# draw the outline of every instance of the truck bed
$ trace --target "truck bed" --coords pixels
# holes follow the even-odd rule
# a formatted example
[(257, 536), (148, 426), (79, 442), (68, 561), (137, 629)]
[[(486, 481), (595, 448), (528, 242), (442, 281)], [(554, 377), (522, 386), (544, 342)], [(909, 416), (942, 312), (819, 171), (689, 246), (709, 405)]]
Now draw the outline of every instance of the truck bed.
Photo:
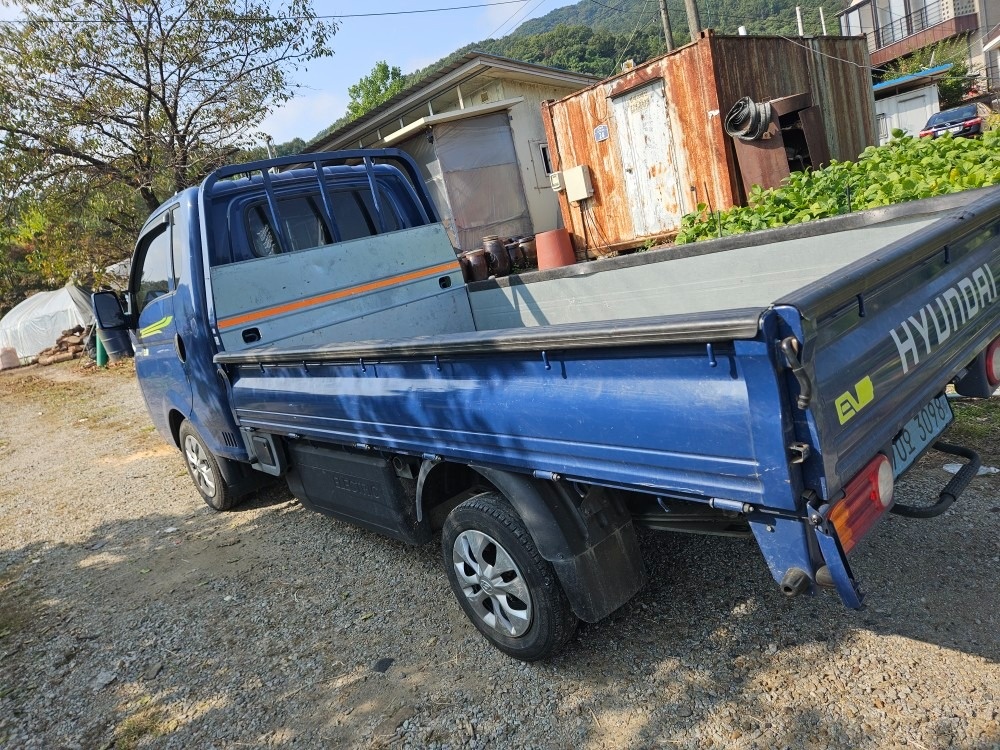
[[(801, 494), (788, 467), (788, 444), (806, 445), (805, 479), (825, 499), (834, 493), (996, 335), (999, 305), (977, 318), (907, 372), (889, 333), (984, 263), (1000, 272), (997, 232), (1000, 190), (948, 196), (797, 226), (473, 285), (468, 294), (477, 330), (324, 345), (254, 347), (215, 356), (229, 371), (239, 424), (266, 432), (486, 465), (678, 497), (723, 498), (773, 508), (798, 509)], [(798, 342), (811, 394), (805, 409), (792, 408), (802, 386), (792, 375), (776, 344), (789, 336)], [(861, 419), (845, 422), (836, 404), (868, 378), (877, 393)], [(967, 213), (955, 209), (981, 198)]]
[[(533, 344), (579, 348), (572, 340), (579, 334), (592, 341), (624, 330), (664, 329), (671, 341), (696, 340), (713, 330), (730, 332), (732, 317), (746, 320), (750, 310), (762, 312), (819, 280), (825, 279), (877, 252), (883, 255), (896, 243), (988, 193), (986, 189), (914, 202), (788, 227), (647, 252), (469, 284), (466, 288), (471, 317), (461, 310), (452, 292), (424, 303), (417, 316), (395, 314), (416, 322), (386, 326), (387, 338), (357, 339), (358, 325), (374, 326), (370, 316), (391, 311), (392, 306), (374, 310), (370, 303), (348, 320), (338, 319), (337, 332), (320, 342), (314, 321), (299, 311), (278, 342), (247, 346), (232, 338), (223, 338), (235, 350), (219, 353), (218, 363), (293, 361), (406, 352), (423, 353), (427, 346), (471, 351), (481, 346), (484, 351)], [(352, 248), (329, 246), (300, 254), (263, 259), (248, 285), (248, 269), (231, 266), (213, 270), (213, 282), (221, 298), (274, 299), (275, 273), (279, 279), (304, 279), (298, 292), (291, 282), (281, 284), (278, 301), (312, 292), (319, 263), (312, 257), (320, 253), (346, 255)], [(531, 335), (517, 330), (568, 324), (592, 324)], [(416, 230), (418, 244), (431, 228)], [(387, 246), (367, 239), (374, 248)], [(401, 328), (406, 335), (390, 335)]]

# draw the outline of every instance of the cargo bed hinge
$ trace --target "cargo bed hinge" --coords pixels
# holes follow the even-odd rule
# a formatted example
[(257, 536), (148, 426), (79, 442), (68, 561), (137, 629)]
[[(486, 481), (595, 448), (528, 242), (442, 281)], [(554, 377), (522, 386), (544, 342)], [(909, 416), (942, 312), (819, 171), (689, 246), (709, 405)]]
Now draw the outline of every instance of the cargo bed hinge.
[(836, 532), (829, 520), (829, 514), (837, 497), (833, 498), (830, 502), (824, 502), (812, 491), (807, 491), (805, 497), (808, 522), (813, 529), (824, 563), (815, 572), (815, 583), (824, 588), (832, 588), (836, 590), (845, 606), (854, 609), (861, 609), (864, 599), (864, 594), (858, 582), (855, 578), (837, 537)]
[(811, 448), (809, 444), (802, 442), (792, 442), (788, 447), (792, 464), (802, 464), (810, 456)]
[(811, 402), (812, 394), (812, 384), (799, 358), (800, 344), (794, 337), (790, 336), (781, 341), (780, 348), (785, 357), (788, 366), (798, 382), (800, 391), (796, 405), (800, 410), (805, 411)]

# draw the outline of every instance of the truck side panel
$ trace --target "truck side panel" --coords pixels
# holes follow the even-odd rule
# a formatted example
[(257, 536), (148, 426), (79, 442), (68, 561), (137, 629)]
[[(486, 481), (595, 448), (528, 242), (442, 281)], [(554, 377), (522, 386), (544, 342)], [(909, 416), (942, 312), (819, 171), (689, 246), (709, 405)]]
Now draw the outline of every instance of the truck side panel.
[[(414, 455), (434, 453), (448, 459), (525, 472), (553, 472), (572, 480), (699, 498), (716, 497), (761, 504), (767, 488), (784, 488), (784, 498), (769, 497), (769, 501), (795, 507), (787, 461), (774, 467), (771, 452), (755, 453), (753, 445), (772, 446), (783, 454), (782, 404), (754, 403), (754, 409), (774, 417), (760, 421), (751, 413), (744, 364), (729, 344), (706, 351), (705, 346), (680, 345), (542, 352), (514, 352), (433, 358), (236, 366), (232, 395), (242, 425), (277, 434), (295, 434), (346, 445), (361, 444)], [(754, 377), (774, 378), (768, 347), (761, 345), (755, 354)], [(773, 388), (757, 391), (775, 401), (781, 395)], [(769, 432), (751, 437), (753, 429)]]

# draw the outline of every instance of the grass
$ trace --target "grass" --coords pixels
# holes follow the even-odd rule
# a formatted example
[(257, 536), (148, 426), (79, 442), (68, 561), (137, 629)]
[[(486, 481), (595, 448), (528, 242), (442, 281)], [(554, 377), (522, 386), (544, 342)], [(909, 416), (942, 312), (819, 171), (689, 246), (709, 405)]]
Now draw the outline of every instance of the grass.
[(163, 708), (154, 704), (151, 697), (146, 696), (139, 701), (139, 710), (120, 723), (116, 728), (114, 736), (115, 740), (114, 750), (134, 750), (144, 738), (162, 736), (170, 731)]
[(1, 384), (0, 402), (7, 398), (29, 400), (44, 412), (65, 414), (71, 421), (86, 421), (97, 427), (116, 429), (125, 426), (115, 405), (97, 406), (107, 386), (107, 379), (135, 378), (133, 360), (129, 359), (112, 364), (107, 370), (100, 370), (94, 367), (84, 368), (76, 361), (52, 365), (51, 368), (62, 368), (73, 372), (74, 376), (68, 379), (54, 379), (41, 373), (14, 370)]
[(955, 400), (951, 402), (955, 416), (954, 422), (944, 437), (945, 441), (966, 445), (984, 454), (1000, 457), (1000, 397), (991, 399)]

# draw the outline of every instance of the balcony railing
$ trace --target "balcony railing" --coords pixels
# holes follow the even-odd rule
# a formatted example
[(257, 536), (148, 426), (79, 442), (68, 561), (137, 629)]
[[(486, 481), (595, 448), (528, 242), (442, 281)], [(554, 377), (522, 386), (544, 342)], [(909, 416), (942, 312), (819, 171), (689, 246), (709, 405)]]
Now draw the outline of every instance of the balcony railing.
[(896, 17), (886, 24), (881, 24), (873, 31), (865, 33), (870, 54), (919, 33), (953, 20), (960, 16), (976, 14), (972, 0), (938, 0), (901, 17)]

